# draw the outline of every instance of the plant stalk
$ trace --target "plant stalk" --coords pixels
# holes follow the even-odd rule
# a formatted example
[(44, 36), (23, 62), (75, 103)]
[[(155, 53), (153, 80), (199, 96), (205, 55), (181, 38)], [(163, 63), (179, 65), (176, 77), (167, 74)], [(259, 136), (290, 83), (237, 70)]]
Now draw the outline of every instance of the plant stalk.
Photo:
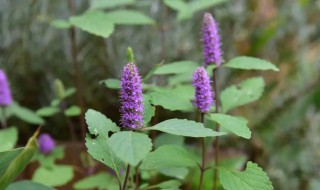
[[(80, 112), (80, 117), (81, 133), (83, 141), (85, 139), (86, 131), (86, 127), (84, 117), (84, 102), (82, 94), (82, 83), (81, 76), (80, 65), (77, 59), (78, 55), (78, 50), (76, 42), (76, 31), (74, 27), (72, 25), (69, 30), (70, 42), (71, 46), (70, 48), (72, 57), (72, 61), (75, 73), (75, 77), (77, 92), (76, 91), (77, 97), (77, 101), (81, 111)], [(68, 0), (69, 13), (71, 17), (75, 15), (74, 1), (72, 0)]]
[[(218, 173), (219, 159), (219, 137), (218, 135), (215, 139), (214, 144), (214, 163), (215, 165), (213, 173), (213, 190), (217, 190)], [(219, 113), (219, 105), (220, 107), (219, 100), (219, 93), (217, 87), (217, 71), (218, 67), (213, 69), (213, 89), (215, 94), (214, 98), (215, 100), (215, 104), (216, 110), (215, 108), (215, 113)], [(217, 132), (221, 131), (220, 130), (220, 126), (221, 125), (217, 124), (216, 129)]]
[(1, 109), (2, 113), (2, 128), (7, 128), (6, 113), (6, 107), (5, 106), (1, 106), (2, 111)]
[(131, 165), (130, 167), (129, 163), (126, 170), (126, 174), (122, 189), (122, 190), (126, 190), (127, 183), (129, 178), (130, 172)]
[[(200, 138), (200, 140), (202, 151), (202, 162), (200, 167), (200, 171), (199, 188), (197, 189), (202, 190), (203, 186), (203, 179), (205, 170), (206, 156), (205, 140), (204, 136), (203, 138)], [(204, 122), (204, 113), (200, 113), (199, 116), (200, 114), (199, 122), (202, 123)]]
[(135, 169), (135, 190), (138, 190), (139, 188), (139, 179), (140, 177), (139, 170), (138, 166), (140, 165), (136, 166)]

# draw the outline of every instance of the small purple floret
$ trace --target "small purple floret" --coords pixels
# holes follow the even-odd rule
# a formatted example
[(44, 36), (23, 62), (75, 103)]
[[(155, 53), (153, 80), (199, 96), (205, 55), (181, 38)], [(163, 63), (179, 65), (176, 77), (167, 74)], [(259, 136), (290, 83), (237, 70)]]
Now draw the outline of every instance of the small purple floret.
[(218, 24), (214, 19), (210, 13), (205, 13), (203, 18), (202, 35), (203, 47), (204, 61), (206, 65), (207, 66), (211, 64), (215, 64), (218, 66), (220, 66), (222, 62), (222, 53), (220, 47), (221, 46), (220, 37), (218, 31)]
[(51, 153), (54, 148), (55, 148), (55, 143), (51, 136), (48, 134), (46, 133), (42, 133), (44, 134), (41, 134), (38, 138), (39, 149), (41, 153), (46, 154), (47, 154)]
[(0, 106), (9, 106), (12, 102), (12, 98), (11, 93), (8, 82), (5, 72), (1, 69), (0, 70)]
[(138, 128), (142, 126), (143, 124), (143, 101), (142, 90), (141, 79), (138, 73), (138, 70), (135, 64), (131, 62), (129, 62), (123, 69), (122, 75), (121, 78), (121, 86), (122, 86), (120, 98), (121, 100), (121, 106), (120, 110), (121, 114), (121, 123), (122, 127), (129, 128)]
[(214, 95), (212, 91), (210, 83), (210, 79), (204, 67), (198, 67), (195, 71), (193, 75), (193, 85), (195, 89), (195, 106), (203, 113), (209, 112), (210, 108), (213, 103), (213, 97)]

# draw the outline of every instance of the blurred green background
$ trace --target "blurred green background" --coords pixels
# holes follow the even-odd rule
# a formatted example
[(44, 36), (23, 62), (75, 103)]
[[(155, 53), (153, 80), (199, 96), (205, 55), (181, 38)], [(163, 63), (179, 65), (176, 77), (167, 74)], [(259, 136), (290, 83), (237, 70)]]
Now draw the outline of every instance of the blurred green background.
[[(114, 121), (119, 121), (118, 107), (119, 109), (118, 92), (107, 88), (98, 82), (107, 78), (119, 78), (121, 69), (126, 63), (126, 50), (128, 46), (133, 47), (141, 75), (146, 75), (155, 65), (163, 60), (169, 62), (180, 60), (191, 60), (202, 64), (201, 32), (202, 18), (204, 11), (211, 12), (219, 23), (225, 61), (239, 55), (248, 55), (268, 60), (280, 67), (280, 72), (241, 71), (221, 70), (219, 77), (220, 89), (251, 76), (263, 75), (266, 83), (265, 93), (259, 101), (237, 109), (232, 112), (247, 117), (254, 136), (249, 143), (237, 138), (229, 138), (222, 141), (222, 150), (233, 146), (238, 151), (245, 152), (251, 160), (255, 161), (267, 171), (276, 189), (313, 189), (320, 189), (320, 83), (320, 0), (229, 0), (212, 7), (205, 8), (182, 20), (177, 20), (177, 12), (159, 0), (137, 0), (129, 5), (120, 6), (121, 8), (139, 10), (155, 20), (155, 25), (117, 25), (114, 31), (107, 39), (76, 30), (76, 41), (78, 49), (78, 60), (81, 66), (81, 74), (85, 109), (92, 108), (101, 111)], [(74, 76), (75, 72), (72, 63), (68, 30), (58, 29), (50, 24), (54, 19), (68, 19), (69, 15), (68, 3), (64, 0), (1, 0), (0, 5), (0, 67), (6, 71), (9, 78), (14, 99), (22, 105), (34, 110), (49, 104), (54, 97), (54, 79), (60, 78), (67, 88), (75, 86)], [(48, 118), (43, 130), (51, 133), (57, 140), (64, 140), (69, 136), (65, 121), (57, 117)], [(11, 118), (9, 122), (14, 123), (20, 130), (20, 141), (24, 142), (33, 132), (36, 126), (29, 125)], [(82, 14), (92, 5), (92, 1), (75, 0), (75, 15)], [(119, 6), (103, 9), (107, 11), (119, 8)], [(75, 95), (68, 101), (77, 103)], [(80, 123), (76, 117), (73, 122)], [(161, 84), (161, 77), (157, 82)]]

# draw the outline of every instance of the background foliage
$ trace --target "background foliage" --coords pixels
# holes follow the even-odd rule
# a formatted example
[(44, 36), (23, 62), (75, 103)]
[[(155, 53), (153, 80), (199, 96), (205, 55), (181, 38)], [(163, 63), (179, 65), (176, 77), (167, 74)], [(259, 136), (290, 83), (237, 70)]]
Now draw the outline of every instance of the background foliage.
[[(193, 5), (196, 9), (186, 12), (192, 2), (177, 6), (168, 1), (152, 0), (137, 0), (121, 6), (100, 4), (95, 1), (84, 1), (75, 1), (76, 15), (80, 15), (88, 9), (104, 10), (108, 12), (124, 9), (139, 11), (153, 20), (144, 19), (149, 25), (127, 25), (120, 20), (116, 21), (114, 25), (106, 23), (104, 27), (109, 27), (113, 33), (106, 39), (78, 30), (77, 41), (83, 81), (85, 105), (104, 113), (114, 121), (119, 121), (118, 114), (119, 103), (117, 98), (118, 92), (106, 88), (103, 84), (99, 85), (99, 81), (109, 78), (119, 78), (121, 68), (126, 64), (125, 52), (128, 46), (134, 47), (136, 59), (141, 74), (145, 75), (156, 64), (163, 60), (167, 63), (185, 59), (202, 63), (200, 35), (201, 21), (204, 10), (212, 12), (220, 25), (225, 60), (238, 55), (254, 56), (268, 60), (279, 67), (281, 72), (265, 72), (255, 71), (243, 72), (224, 69), (219, 73), (220, 89), (224, 88), (243, 79), (262, 75), (266, 84), (264, 96), (260, 101), (231, 111), (233, 114), (245, 116), (250, 121), (249, 125), (254, 135), (249, 144), (237, 138), (236, 149), (224, 151), (226, 157), (236, 154), (244, 154), (267, 170), (275, 189), (319, 189), (319, 139), (320, 116), (319, 55), (320, 51), (319, 42), (320, 25), (319, 14), (320, 2), (316, 0), (253, 0), (227, 1), (212, 8), (203, 8)], [(75, 86), (69, 46), (68, 31), (56, 27), (68, 27), (68, 23), (60, 20), (68, 20), (69, 14), (67, 1), (6, 0), (0, 2), (0, 67), (5, 69), (9, 78), (14, 98), (19, 104), (34, 110), (47, 106), (55, 96), (54, 89), (54, 78), (60, 78), (67, 87)], [(56, 139), (63, 141), (69, 136), (65, 121), (56, 116), (47, 119), (43, 130), (51, 132)], [(12, 118), (8, 121), (19, 127), (19, 144), (25, 144), (37, 125), (29, 125)], [(185, 113), (168, 113), (160, 108), (161, 115), (158, 119), (163, 120), (173, 114), (185, 117), (194, 117)], [(222, 142), (222, 146), (234, 145), (235, 138), (227, 138)], [(155, 82), (159, 84), (165, 83), (165, 77), (160, 76)], [(79, 18), (75, 17), (69, 21), (77, 26)], [(70, 105), (76, 102), (75, 97), (69, 97)], [(82, 29), (86, 26), (78, 26)]]

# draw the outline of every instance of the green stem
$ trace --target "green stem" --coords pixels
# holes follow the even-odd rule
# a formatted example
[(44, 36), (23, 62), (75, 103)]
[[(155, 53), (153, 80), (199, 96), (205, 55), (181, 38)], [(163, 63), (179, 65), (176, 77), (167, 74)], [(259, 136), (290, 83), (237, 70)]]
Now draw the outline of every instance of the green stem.
[[(213, 173), (213, 190), (217, 190), (218, 173), (219, 159), (219, 137), (218, 135), (215, 139), (214, 144), (214, 163), (215, 165)], [(219, 113), (219, 95), (217, 87), (217, 69), (219, 68), (214, 68), (213, 71), (213, 88), (215, 96), (215, 105), (216, 109), (215, 110), (216, 113)], [(220, 130), (220, 126), (221, 125), (217, 124), (216, 129), (217, 132), (221, 131)]]
[(126, 174), (124, 182), (122, 189), (122, 190), (126, 190), (127, 183), (129, 178), (130, 172), (130, 168), (131, 168), (129, 164), (128, 165), (126, 170)]
[[(202, 190), (203, 186), (203, 179), (205, 170), (206, 156), (205, 142), (205, 138), (200, 138), (200, 140), (202, 151), (202, 162), (200, 167), (200, 171), (199, 188), (197, 189)], [(204, 113), (200, 113), (199, 116), (200, 114), (199, 122), (203, 123), (204, 119)]]
[(2, 126), (3, 128), (7, 128), (6, 113), (6, 107), (5, 106), (1, 106), (2, 111), (1, 109), (2, 113)]

